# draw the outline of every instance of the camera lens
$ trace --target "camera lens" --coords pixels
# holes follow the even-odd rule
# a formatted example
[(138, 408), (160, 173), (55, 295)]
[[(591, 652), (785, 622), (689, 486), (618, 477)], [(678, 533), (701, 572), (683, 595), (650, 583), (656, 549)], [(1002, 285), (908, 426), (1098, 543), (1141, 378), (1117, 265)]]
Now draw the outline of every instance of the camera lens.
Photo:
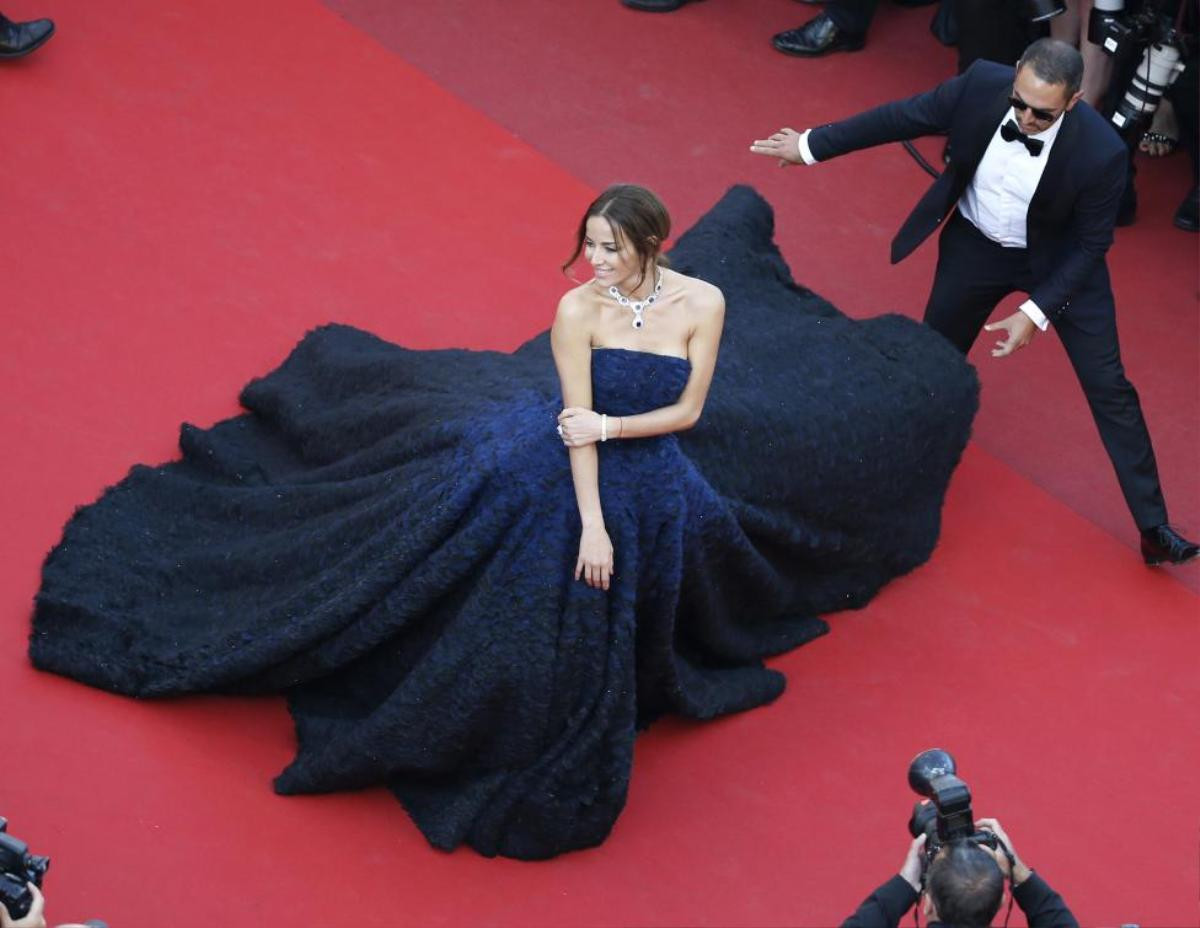
[(1112, 122), (1120, 130), (1125, 131), (1130, 129), (1155, 111), (1163, 94), (1183, 68), (1178, 49), (1168, 44), (1156, 44), (1147, 48), (1130, 84), (1112, 116)]

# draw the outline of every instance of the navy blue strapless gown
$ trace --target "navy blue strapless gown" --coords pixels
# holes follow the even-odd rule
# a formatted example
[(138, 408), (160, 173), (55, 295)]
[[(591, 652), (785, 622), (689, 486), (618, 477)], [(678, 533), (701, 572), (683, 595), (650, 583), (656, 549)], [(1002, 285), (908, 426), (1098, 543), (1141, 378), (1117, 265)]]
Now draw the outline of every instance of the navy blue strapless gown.
[[(615, 578), (607, 594), (572, 580), (580, 531), (568, 457), (553, 428), (562, 403), (545, 334), (514, 352), (410, 351), (343, 325), (308, 334), (279, 369), (245, 387), (245, 414), (205, 430), (183, 426), (180, 461), (139, 467), (72, 518), (45, 564), (30, 644), (35, 665), (120, 693), (151, 698), (200, 691), (287, 694), (298, 735), (297, 757), (275, 782), (283, 794), (388, 785), (434, 846), (469, 844), (483, 853), (536, 859), (599, 843), (609, 833), (626, 799), (636, 729), (663, 712), (703, 719), (756, 706), (778, 697), (785, 680), (761, 662), (827, 630), (814, 614), (863, 604), (889, 579), (920, 564), (934, 548), (945, 487), (964, 447), (977, 403), (977, 379), (957, 351), (934, 332), (897, 315), (855, 323), (794, 283), (772, 242), (771, 210), (754, 191), (735, 187), (673, 250), (674, 266), (718, 284), (727, 296), (727, 331), (703, 422), (689, 433), (599, 445), (601, 502), (615, 551)], [(595, 407), (614, 415), (634, 414), (675, 402), (690, 375), (686, 359), (598, 348), (591, 357)]]

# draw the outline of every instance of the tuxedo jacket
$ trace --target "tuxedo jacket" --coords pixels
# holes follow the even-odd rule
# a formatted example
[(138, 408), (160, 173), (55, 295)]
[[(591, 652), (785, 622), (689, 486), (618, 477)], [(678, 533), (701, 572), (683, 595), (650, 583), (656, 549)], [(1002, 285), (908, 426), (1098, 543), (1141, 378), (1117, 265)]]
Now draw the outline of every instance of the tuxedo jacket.
[[(1112, 295), (1105, 261), (1128, 171), (1128, 151), (1113, 127), (1082, 100), (1065, 115), (1028, 210), (1026, 242), (1032, 271), (1038, 282), (1029, 296), (1049, 319), (1058, 319), (1074, 299), (1074, 313), (1112, 311)], [(808, 137), (809, 150), (819, 162), (861, 148), (938, 133), (949, 133), (950, 163), (917, 204), (892, 243), (892, 263), (905, 258), (940, 225), (968, 186), (1004, 114), (1009, 110), (1015, 68), (978, 59), (967, 71), (927, 92), (907, 99), (888, 103), (839, 122), (815, 128)]]

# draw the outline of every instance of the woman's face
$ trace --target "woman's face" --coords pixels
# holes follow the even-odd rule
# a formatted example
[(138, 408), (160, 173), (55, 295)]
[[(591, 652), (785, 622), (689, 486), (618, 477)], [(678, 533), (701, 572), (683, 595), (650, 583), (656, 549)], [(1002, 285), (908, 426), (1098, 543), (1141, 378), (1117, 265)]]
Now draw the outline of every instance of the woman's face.
[(638, 284), (642, 273), (637, 254), (624, 237), (618, 239), (610, 222), (602, 216), (592, 216), (587, 220), (585, 228), (584, 255), (591, 266), (597, 282), (606, 287), (614, 285), (627, 293)]

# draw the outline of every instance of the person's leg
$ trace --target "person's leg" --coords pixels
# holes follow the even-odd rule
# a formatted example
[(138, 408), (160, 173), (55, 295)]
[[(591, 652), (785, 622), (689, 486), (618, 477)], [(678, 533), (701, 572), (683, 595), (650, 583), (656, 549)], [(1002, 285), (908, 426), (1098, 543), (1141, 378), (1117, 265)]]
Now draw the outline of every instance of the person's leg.
[[(1077, 46), (1080, 33), (1080, 14), (1078, 0), (1066, 0), (1066, 8), (1065, 12), (1049, 20), (1050, 28), (1050, 34), (1052, 38)], [(1086, 19), (1082, 26), (1086, 31)]]
[(1179, 141), (1187, 150), (1192, 161), (1194, 179), (1200, 178), (1200, 119), (1197, 114), (1200, 107), (1200, 56), (1194, 51), (1185, 61), (1183, 70), (1164, 96), (1164, 103), (1169, 102), (1173, 104), (1179, 133)]
[(878, 5), (878, 0), (831, 0), (825, 4), (824, 11), (839, 29), (848, 34), (865, 38)]
[(1082, 85), (1083, 99), (1094, 107), (1100, 108), (1112, 77), (1113, 59), (1099, 46), (1089, 41), (1087, 37), (1089, 16), (1093, 5), (1093, 0), (1066, 0), (1066, 12), (1049, 20), (1051, 37), (1077, 46), (1084, 61), (1084, 72)]
[(1084, 100), (1094, 107), (1099, 108), (1105, 98), (1112, 78), (1114, 67), (1114, 58), (1105, 52), (1103, 48), (1088, 39), (1088, 23), (1093, 5), (1093, 0), (1068, 0), (1068, 4), (1072, 5), (1078, 2), (1080, 19), (1079, 30), (1075, 40), (1084, 62), (1084, 73), (1081, 88)]
[(1200, 147), (1200, 121), (1198, 115), (1200, 92), (1198, 85), (1198, 73), (1200, 69), (1200, 59), (1194, 51), (1186, 60), (1183, 72), (1166, 93), (1174, 104), (1179, 130), (1180, 141), (1187, 149), (1192, 162), (1192, 186), (1175, 213), (1174, 222), (1177, 227), (1192, 232), (1200, 230)]
[(988, 240), (955, 210), (939, 237), (938, 260), (933, 283), (924, 314), (924, 322), (945, 337), (964, 354), (968, 352), (990, 314), (1000, 300), (1013, 291), (1014, 268), (1024, 254), (1023, 250), (1004, 249)]
[(959, 29), (957, 73), (962, 74), (976, 60), (983, 59), (1005, 64), (1014, 64), (1030, 41), (1030, 30), (1028, 24), (1019, 13), (1019, 5), (1010, 0), (954, 0), (956, 17)]
[(1154, 452), (1136, 390), (1126, 377), (1120, 357), (1115, 315), (1112, 309), (1111, 292), (1097, 298), (1098, 306), (1078, 307), (1083, 318), (1076, 320), (1070, 309), (1055, 326), (1087, 399), (1103, 443), (1112, 463), (1128, 506), (1139, 529), (1144, 531), (1167, 523), (1167, 512), (1159, 480)]

